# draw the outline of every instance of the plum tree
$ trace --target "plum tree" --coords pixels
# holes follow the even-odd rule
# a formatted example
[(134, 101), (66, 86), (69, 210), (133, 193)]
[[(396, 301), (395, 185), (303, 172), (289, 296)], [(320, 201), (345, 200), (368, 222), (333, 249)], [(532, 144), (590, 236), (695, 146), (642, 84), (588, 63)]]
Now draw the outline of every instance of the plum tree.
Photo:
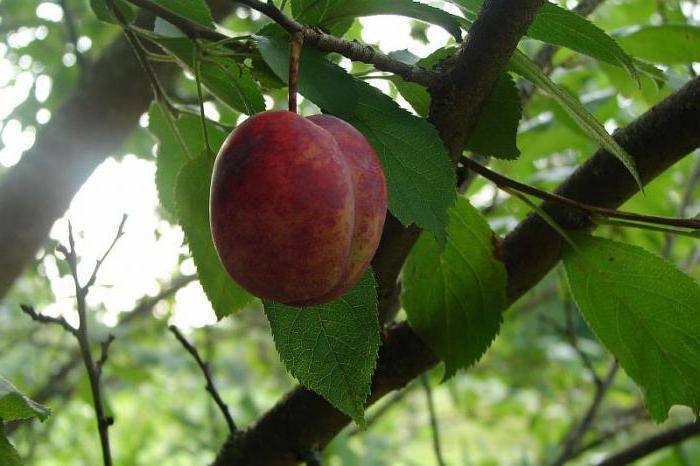
[(211, 184), (210, 213), (212, 235), (220, 258), (228, 273), (242, 286), (256, 296), (296, 306), (308, 306), (333, 300), (348, 291), (365, 272), (378, 246), (386, 213), (386, 188), (380, 162), (366, 138), (349, 124), (333, 116), (318, 115), (305, 118), (288, 111), (268, 111), (253, 116), (232, 132), (222, 146), (216, 160)]

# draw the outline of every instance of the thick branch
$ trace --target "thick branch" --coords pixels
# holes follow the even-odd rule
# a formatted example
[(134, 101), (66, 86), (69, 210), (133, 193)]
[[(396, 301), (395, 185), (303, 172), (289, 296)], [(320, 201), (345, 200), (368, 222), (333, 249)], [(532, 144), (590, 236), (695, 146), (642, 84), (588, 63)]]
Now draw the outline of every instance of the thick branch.
[(470, 30), (467, 39), (456, 55), (446, 63), (448, 77), (442, 85), (431, 88), (432, 100), (430, 120), (438, 129), (450, 153), (452, 159), (456, 162), (477, 122), (481, 108), (491, 93), (495, 84), (505, 69), (508, 62), (520, 39), (524, 35), (544, 0), (494, 0), (485, 3), (484, 8)]
[[(310, 445), (326, 445), (350, 420), (319, 396), (299, 386), (289, 393), (252, 426), (235, 438), (231, 437), (223, 446), (213, 465), (220, 466), (240, 465), (277, 466), (297, 464), (299, 452), (308, 451)], [(615, 138), (635, 158), (642, 180), (647, 183), (700, 144), (700, 78), (696, 78), (616, 134)], [(536, 217), (529, 217), (505, 239), (503, 245), (509, 277), (508, 299), (511, 303), (533, 286), (561, 258), (561, 239)], [(437, 363), (433, 354), (405, 322), (385, 330), (379, 359), (368, 404), (372, 404), (387, 393), (404, 386), (411, 380)], [(607, 152), (601, 150), (574, 173), (558, 191), (561, 195), (599, 206), (617, 207), (637, 192), (637, 186), (620, 162)], [(592, 226), (587, 220), (568, 211), (545, 205), (552, 216), (565, 225), (586, 229)], [(390, 264), (397, 260), (401, 251), (396, 250), (381, 259)], [(388, 236), (382, 240), (390, 246), (392, 239)]]
[(700, 422), (695, 421), (665, 431), (645, 439), (609, 457), (596, 466), (621, 466), (630, 464), (635, 461), (659, 450), (666, 447), (677, 444), (693, 436), (700, 434)]

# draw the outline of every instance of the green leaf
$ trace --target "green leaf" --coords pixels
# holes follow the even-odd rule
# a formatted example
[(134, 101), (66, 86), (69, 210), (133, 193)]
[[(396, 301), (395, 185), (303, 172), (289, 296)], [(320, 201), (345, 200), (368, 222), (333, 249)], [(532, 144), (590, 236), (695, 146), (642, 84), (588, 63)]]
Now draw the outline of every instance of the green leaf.
[(353, 289), (341, 298), (326, 304), (304, 308), (297, 308), (270, 301), (264, 301), (265, 312), (268, 318), (277, 350), (286, 368), (301, 384), (318, 393), (360, 425), (364, 424), (364, 403), (370, 391), (371, 379), (376, 363), (380, 339), (377, 310), (376, 285), (371, 268)]
[[(387, 182), (389, 210), (404, 224), (416, 223), (422, 227), (432, 230), (442, 237), (447, 220), (446, 210), (453, 205), (456, 196), (454, 171), (442, 141), (432, 125), (402, 109), (390, 98), (368, 84), (355, 79), (316, 51), (304, 49), (300, 64), (299, 91), (326, 111), (346, 120), (362, 132), (372, 145), (381, 161)], [(286, 79), (288, 60), (288, 44), (283, 40), (266, 36), (257, 36), (256, 40), (265, 60), (281, 79)]]
[(637, 57), (651, 62), (669, 65), (676, 64), (687, 64), (700, 61), (700, 26), (696, 26), (680, 24), (655, 25), (646, 25), (631, 30), (617, 39), (626, 51)]
[[(251, 115), (265, 110), (265, 104), (263, 96), (257, 83), (253, 78), (250, 71), (247, 67), (232, 60), (207, 58), (200, 63), (200, 67), (202, 84), (216, 97), (232, 109)], [(168, 37), (158, 36), (153, 39), (173, 56), (177, 59), (181, 66), (194, 73), (195, 65), (195, 44), (187, 38), (181, 37)]]
[(478, 122), (466, 145), (466, 149), (482, 155), (505, 159), (515, 159), (521, 154), (516, 144), (518, 126), (522, 115), (522, 106), (519, 93), (511, 77), (507, 74), (503, 74), (496, 83), (494, 88), (479, 116)]
[[(90, 6), (93, 12), (98, 19), (104, 22), (115, 24), (119, 24), (119, 21), (116, 19), (107, 5), (106, 0), (90, 0)], [(116, 7), (122, 14), (127, 23), (131, 23), (135, 19), (136, 15), (134, 10), (129, 3), (124, 0), (115, 0), (114, 3)]]
[[(176, 216), (175, 199), (175, 188), (177, 175), (187, 161), (201, 153), (205, 149), (205, 145), (201, 129), (201, 124), (199, 116), (191, 114), (181, 114), (173, 123), (187, 149), (187, 154), (180, 144), (176, 135), (158, 104), (154, 102), (151, 106), (149, 112), (149, 132), (155, 137), (158, 142), (156, 164), (156, 185), (161, 205), (171, 215)], [(207, 129), (212, 149), (216, 152), (227, 135), (217, 126), (208, 122)]]
[(402, 303), (411, 325), (445, 364), (444, 380), (450, 377), (460, 368), (465, 368), (476, 362), (487, 349), (499, 331), (506, 300), (505, 293), (507, 278), (505, 267), (497, 257), (496, 238), (485, 219), (463, 198), (459, 198), (456, 206), (450, 210), (450, 222), (447, 228), (447, 243), (442, 249), (430, 233), (424, 232), (412, 250), (404, 266)]
[(399, 15), (441, 26), (454, 37), (457, 41), (461, 41), (461, 30), (459, 18), (440, 9), (421, 3), (410, 0), (298, 0), (292, 2), (292, 10), (296, 18), (305, 23), (329, 26), (348, 19), (362, 17), (380, 15)]
[(204, 0), (151, 0), (154, 2), (181, 16), (208, 28), (212, 29), (216, 28), (208, 6)]
[(455, 186), (456, 182), (455, 173), (444, 146), (435, 128), (426, 121), (415, 116), (400, 107), (390, 98), (367, 83), (358, 82), (359, 96), (357, 108), (354, 115), (347, 121), (363, 133), (373, 147), (382, 163), (387, 182), (389, 209), (405, 226), (414, 222), (423, 228), (429, 229), (442, 238), (448, 221), (447, 210), (454, 204), (456, 197)]
[[(299, 66), (298, 85), (298, 91), (307, 98), (324, 110), (340, 117), (347, 118), (352, 115), (357, 105), (358, 93), (355, 81), (340, 67), (330, 62), (319, 52), (306, 46), (302, 52)], [(280, 79), (286, 83), (288, 82), (289, 53), (289, 44), (286, 38), (259, 35), (254, 37), (261, 55), (267, 64)]]
[(638, 247), (582, 234), (574, 236), (581, 254), (570, 251), (564, 255), (564, 264), (572, 294), (581, 312), (596, 335), (615, 356), (628, 374), (644, 391), (646, 405), (653, 418), (658, 421), (666, 419), (668, 410), (675, 404), (688, 405), (697, 414), (700, 410), (700, 323), (698, 312), (700, 308), (700, 285), (670, 263)]
[[(559, 46), (565, 47), (604, 62), (625, 68), (634, 76), (635, 68), (633, 59), (626, 53), (614, 39), (588, 20), (574, 12), (548, 2), (541, 7), (526, 33), (528, 37)], [(466, 17), (471, 23), (475, 20), (483, 5), (483, 0), (451, 0), (452, 2), (462, 6)]]
[[(518, 125), (522, 115), (522, 106), (519, 93), (512, 79), (508, 74), (504, 74), (498, 80), (480, 115), (479, 120), (465, 149), (484, 155), (504, 159), (514, 159), (521, 155), (516, 143)], [(411, 105), (419, 116), (428, 117), (431, 98), (427, 90), (423, 87), (417, 84), (405, 81), (398, 76), (392, 76), (391, 80), (401, 94)], [(427, 57), (418, 61), (417, 65), (429, 69), (440, 61), (450, 56), (456, 51), (456, 47), (446, 47), (437, 50)]]
[(209, 194), (214, 160), (209, 157), (201, 156), (186, 163), (179, 172), (175, 191), (178, 217), (190, 249), (197, 270), (200, 283), (218, 318), (221, 319), (251, 303), (253, 297), (236, 283), (226, 271), (220, 261), (211, 236), (209, 217)]
[(599, 145), (619, 159), (632, 175), (641, 189), (642, 185), (634, 160), (614, 139), (596, 119), (583, 106), (576, 98), (556, 85), (533, 61), (517, 49), (512, 56), (509, 65), (510, 70), (515, 72), (527, 79), (551, 96), (581, 128), (585, 133)]
[(2, 420), (0, 420), (0, 465), (5, 466), (22, 466), (23, 462), (17, 452), (13, 446), (2, 433), (3, 429)]
[(49, 409), (33, 401), (22, 393), (10, 382), (6, 379), (0, 376), (0, 420), (7, 421), (26, 419), (33, 417), (38, 417), (42, 422), (51, 414)]

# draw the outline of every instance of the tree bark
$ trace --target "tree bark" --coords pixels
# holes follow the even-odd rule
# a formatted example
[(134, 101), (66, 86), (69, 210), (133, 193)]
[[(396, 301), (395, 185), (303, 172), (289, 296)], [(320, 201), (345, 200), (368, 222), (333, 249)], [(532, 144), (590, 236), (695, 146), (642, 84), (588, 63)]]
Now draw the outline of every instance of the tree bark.
[[(152, 97), (149, 83), (126, 40), (120, 35), (103, 53), (96, 63), (92, 66), (85, 82), (78, 86), (54, 114), (51, 122), (40, 130), (34, 146), (23, 155), (19, 163), (5, 174), (0, 181), (0, 253), (3, 262), (0, 268), (0, 300), (5, 295), (12, 284), (30, 262), (46, 238), (53, 223), (65, 212), (74, 196), (96, 167), (108, 157), (117, 151), (132, 131), (137, 128), (138, 119), (147, 109)], [(209, 1), (214, 16), (220, 18), (232, 9), (232, 2), (224, 0)], [(156, 66), (160, 77), (167, 85), (178, 73), (176, 66)], [(140, 21), (147, 23), (149, 18), (141, 14)]]
[[(350, 422), (349, 418), (337, 410), (319, 395), (299, 386), (290, 392), (254, 424), (239, 434), (228, 438), (214, 462), (214, 466), (287, 466), (297, 464), (304, 453), (314, 448), (323, 447)], [(647, 183), (700, 145), (700, 78), (695, 78), (626, 127), (615, 134), (615, 138), (635, 159), (643, 182)], [(504, 239), (503, 249), (509, 277), (508, 296), (510, 304), (533, 286), (557, 263), (561, 256), (562, 240), (548, 225), (535, 216), (530, 216)], [(404, 322), (385, 330), (368, 406), (386, 394), (404, 386), (413, 379), (436, 364), (437, 360), (430, 350)], [(613, 208), (619, 206), (638, 191), (637, 185), (621, 163), (605, 150), (599, 150), (556, 191), (562, 195), (592, 204)], [(555, 220), (566, 227), (587, 230), (593, 226), (590, 220), (578, 213), (545, 203), (544, 207)]]

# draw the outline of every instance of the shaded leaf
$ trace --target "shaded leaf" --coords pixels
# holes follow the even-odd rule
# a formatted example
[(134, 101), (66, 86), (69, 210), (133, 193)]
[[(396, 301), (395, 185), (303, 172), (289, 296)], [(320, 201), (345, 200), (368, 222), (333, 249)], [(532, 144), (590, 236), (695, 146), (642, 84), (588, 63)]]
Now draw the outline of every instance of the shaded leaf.
[[(353, 114), (357, 103), (358, 93), (355, 81), (340, 67), (330, 62), (319, 52), (306, 46), (302, 52), (299, 66), (298, 85), (298, 91), (307, 98), (324, 110), (346, 119)], [(254, 37), (261, 55), (265, 61), (279, 78), (286, 83), (288, 82), (289, 52), (289, 44), (286, 38), (259, 35)]]
[[(115, 24), (119, 24), (119, 21), (114, 17), (105, 0), (90, 0), (90, 6), (93, 12), (98, 19), (104, 22)], [(115, 7), (121, 12), (125, 21), (129, 23), (135, 19), (135, 12), (131, 5), (124, 0), (114, 0)]]
[(239, 310), (252, 302), (253, 296), (239, 286), (227, 273), (220, 261), (211, 236), (209, 217), (209, 195), (214, 159), (209, 157), (201, 156), (186, 163), (182, 168), (177, 178), (176, 193), (177, 214), (191, 252), (198, 274), (199, 280), (218, 318), (222, 319), (233, 312)]
[(444, 380), (450, 377), (460, 368), (465, 368), (475, 363), (487, 349), (497, 334), (502, 320), (501, 314), (505, 306), (506, 271), (502, 262), (496, 258), (495, 237), (484, 218), (463, 198), (459, 198), (455, 207), (450, 210), (450, 222), (447, 228), (447, 242), (443, 249), (430, 233), (423, 232), (404, 265), (402, 303), (411, 325), (445, 364)]
[(215, 28), (214, 21), (211, 15), (209, 8), (204, 0), (152, 0), (153, 2), (158, 4), (179, 15), (208, 28), (213, 29)]
[(35, 402), (21, 392), (10, 382), (6, 379), (0, 376), (0, 420), (5, 421), (11, 421), (31, 418), (32, 417), (38, 417), (42, 422), (51, 414), (49, 409)]
[[(172, 215), (176, 217), (175, 198), (175, 187), (177, 175), (187, 161), (201, 153), (205, 149), (205, 145), (201, 130), (200, 118), (196, 115), (188, 114), (181, 114), (173, 123), (187, 150), (186, 154), (176, 135), (158, 104), (154, 102), (151, 106), (149, 112), (149, 132), (158, 140), (156, 163), (156, 185), (160, 202), (164, 209)], [(207, 128), (209, 138), (213, 150), (217, 151), (227, 134), (214, 124), (208, 123)]]
[(447, 210), (454, 204), (456, 197), (456, 177), (445, 148), (435, 128), (426, 121), (415, 116), (400, 107), (390, 98), (375, 88), (366, 83), (358, 82), (359, 96), (357, 108), (354, 115), (348, 121), (363, 133), (375, 150), (381, 162), (387, 181), (389, 210), (405, 225), (414, 223), (433, 232), (443, 239), (448, 219)]
[(270, 323), (276, 347), (287, 370), (304, 386), (318, 393), (360, 425), (364, 424), (364, 403), (370, 391), (371, 379), (376, 363), (380, 339), (377, 308), (376, 285), (371, 268), (353, 289), (341, 298), (326, 304), (303, 308), (297, 308), (270, 301), (264, 301), (265, 312)]
[(11, 443), (5, 437), (2, 432), (2, 422), (0, 419), (0, 465), (5, 466), (21, 466), (23, 463), (19, 455)]
[(582, 234), (574, 237), (580, 253), (570, 251), (565, 254), (564, 262), (571, 292), (581, 312), (596, 335), (615, 356), (628, 374), (643, 390), (647, 407), (653, 418), (658, 421), (666, 419), (668, 410), (676, 403), (691, 407), (696, 413), (700, 412), (700, 307), (700, 285), (670, 263), (638, 247)]
[(441, 26), (457, 40), (461, 41), (461, 29), (459, 19), (447, 12), (429, 5), (409, 0), (298, 0), (292, 2), (293, 13), (301, 22), (312, 24), (319, 24), (328, 26), (352, 18), (380, 15), (399, 15)]
[[(265, 102), (261, 91), (257, 83), (252, 77), (250, 70), (245, 66), (237, 63), (232, 60), (208, 58), (200, 62), (200, 67), (202, 84), (216, 97), (231, 108), (249, 115), (265, 110)], [(188, 38), (180, 37), (156, 37), (156, 42), (177, 59), (183, 67), (194, 73), (195, 65), (195, 45)]]

